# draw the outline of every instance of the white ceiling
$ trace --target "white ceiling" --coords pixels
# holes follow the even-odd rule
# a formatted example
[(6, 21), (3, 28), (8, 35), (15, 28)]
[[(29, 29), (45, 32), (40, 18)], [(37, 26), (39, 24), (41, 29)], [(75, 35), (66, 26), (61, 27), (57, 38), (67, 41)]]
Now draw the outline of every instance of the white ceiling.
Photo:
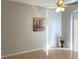
[[(56, 6), (56, 2), (59, 0), (10, 0), (8, 1), (13, 1), (23, 3), (29, 4), (37, 6), (48, 7), (52, 7), (50, 6), (55, 7)], [(65, 0), (65, 2), (66, 4), (75, 2), (76, 1), (78, 0)]]

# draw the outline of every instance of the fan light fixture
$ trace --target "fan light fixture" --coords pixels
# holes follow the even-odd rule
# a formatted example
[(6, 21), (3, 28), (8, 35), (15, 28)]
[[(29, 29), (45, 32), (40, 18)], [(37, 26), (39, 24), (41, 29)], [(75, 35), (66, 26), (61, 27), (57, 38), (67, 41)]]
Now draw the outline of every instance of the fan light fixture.
[(56, 12), (61, 12), (65, 11), (65, 4), (63, 0), (60, 0), (56, 3), (57, 7)]

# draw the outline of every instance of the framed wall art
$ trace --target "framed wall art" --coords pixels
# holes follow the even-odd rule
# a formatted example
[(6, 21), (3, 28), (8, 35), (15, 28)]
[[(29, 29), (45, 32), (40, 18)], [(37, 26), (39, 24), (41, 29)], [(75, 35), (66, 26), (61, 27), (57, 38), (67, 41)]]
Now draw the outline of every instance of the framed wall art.
[(44, 31), (45, 29), (45, 19), (42, 17), (34, 17), (33, 20), (33, 31)]

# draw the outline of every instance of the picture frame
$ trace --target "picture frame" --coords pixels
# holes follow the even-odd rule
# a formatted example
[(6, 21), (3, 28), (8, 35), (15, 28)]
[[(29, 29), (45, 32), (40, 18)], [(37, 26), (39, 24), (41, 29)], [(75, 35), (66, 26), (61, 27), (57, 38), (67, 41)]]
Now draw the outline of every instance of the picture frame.
[(33, 31), (44, 31), (45, 29), (45, 19), (42, 17), (33, 17)]

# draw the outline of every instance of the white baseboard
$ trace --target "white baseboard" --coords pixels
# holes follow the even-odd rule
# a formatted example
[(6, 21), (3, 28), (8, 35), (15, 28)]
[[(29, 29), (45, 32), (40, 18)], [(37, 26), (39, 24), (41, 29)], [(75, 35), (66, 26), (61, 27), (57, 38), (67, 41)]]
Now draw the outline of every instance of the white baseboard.
[[(59, 48), (50, 48), (47, 50), (58, 50), (56, 49), (63, 50), (72, 50), (69, 48), (61, 48), (57, 47)], [(45, 50), (46, 52), (46, 49)]]
[(17, 55), (27, 53), (34, 52), (32, 51), (44, 50), (44, 48), (41, 48), (37, 49), (25, 51), (14, 53), (2, 56), (0, 57), (3, 58), (4, 58)]
[(78, 50), (76, 49), (73, 50), (76, 52), (78, 52)]

